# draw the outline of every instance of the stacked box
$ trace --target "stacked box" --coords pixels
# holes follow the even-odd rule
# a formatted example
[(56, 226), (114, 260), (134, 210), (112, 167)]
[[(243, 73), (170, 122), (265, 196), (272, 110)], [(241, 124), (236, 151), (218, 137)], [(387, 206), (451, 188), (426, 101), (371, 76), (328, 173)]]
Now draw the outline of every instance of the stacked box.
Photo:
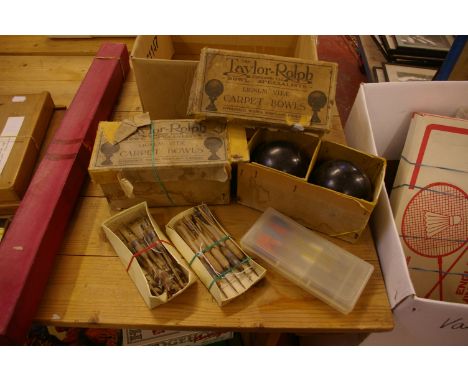
[(390, 198), (394, 218), (405, 254), (412, 281), (418, 295), (433, 299), (458, 303), (468, 303), (468, 255), (465, 250), (468, 236), (468, 163), (465, 156), (468, 151), (468, 121), (464, 120), (416, 112), (412, 117)]
[[(180, 118), (186, 116), (187, 110), (195, 115), (218, 119), (240, 119), (249, 127), (265, 127), (289, 131), (282, 139), (310, 144), (307, 149), (313, 156), (307, 176), (312, 172), (315, 159), (329, 157), (357, 161), (368, 172), (374, 187), (371, 201), (351, 197), (308, 183), (307, 177), (299, 178), (253, 163), (238, 163), (237, 194), (240, 203), (262, 211), (270, 206), (291, 217), (306, 226), (349, 241), (356, 241), (362, 232), (377, 201), (383, 181), (386, 165), (383, 159), (303, 134), (295, 134), (297, 130), (308, 131), (320, 135), (330, 129), (331, 113), (334, 102), (337, 64), (317, 61), (315, 42), (310, 36), (235, 36), (176, 36), (139, 36), (136, 41), (132, 54), (137, 83), (144, 110), (149, 112), (152, 118)], [(228, 80), (218, 98), (211, 102), (205, 88), (204, 76), (214, 72)], [(251, 103), (271, 103), (273, 98), (284, 102), (276, 111), (253, 107), (227, 105), (223, 98), (233, 92), (235, 99), (246, 101), (250, 94)], [(255, 140), (281, 133), (262, 129)], [(230, 110), (218, 108), (222, 100)], [(302, 110), (289, 112), (285, 109), (289, 106)], [(278, 81), (277, 77), (281, 79), (275, 96), (273, 90)], [(213, 103), (218, 110), (214, 111), (206, 108)], [(239, 115), (247, 109), (248, 116)], [(272, 66), (271, 60), (278, 60)], [(157, 83), (157, 87), (148, 84)]]
[(331, 127), (331, 114), (335, 99), (337, 63), (315, 61), (252, 53), (205, 48), (201, 52), (200, 61), (195, 74), (188, 105), (188, 114), (204, 118), (225, 118), (251, 121), (263, 125), (273, 125), (293, 127), (297, 129), (316, 130), (320, 132), (328, 131)]
[(211, 121), (186, 120), (158, 120), (140, 127), (133, 133), (113, 145), (115, 133), (120, 126), (120, 122), (101, 122), (99, 127), (89, 168), (89, 172), (93, 181), (99, 184), (113, 209), (123, 209), (145, 201), (152, 207), (178, 205), (192, 205), (204, 202), (211, 204), (229, 204), (232, 168), (238, 162), (249, 160), (245, 130), (242, 126), (232, 123), (228, 124)]
[(135, 41), (131, 55), (132, 63), (143, 110), (150, 113), (151, 119), (177, 119), (186, 118), (189, 95), (194, 76), (200, 57), (201, 49), (205, 47), (249, 52), (299, 58), (305, 60), (317, 60), (315, 45), (317, 39), (312, 36), (274, 36), (262, 35), (250, 36), (246, 35), (238, 36), (185, 36), (170, 36), (158, 35), (156, 36), (138, 36)]
[(54, 104), (48, 91), (37, 94), (0, 96), (0, 215), (12, 214), (18, 206), (29, 184), (40, 148), (49, 124), (54, 108)]

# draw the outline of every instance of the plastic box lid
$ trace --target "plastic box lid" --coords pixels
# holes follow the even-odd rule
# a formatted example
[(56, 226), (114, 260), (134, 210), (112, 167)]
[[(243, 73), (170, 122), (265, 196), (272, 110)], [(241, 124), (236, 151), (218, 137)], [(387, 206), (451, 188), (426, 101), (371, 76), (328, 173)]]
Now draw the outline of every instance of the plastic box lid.
[(326, 303), (345, 314), (349, 313), (354, 307), (374, 269), (372, 265), (325, 239), (316, 233), (304, 227), (272, 208), (268, 208), (243, 237), (240, 242), (241, 246), (247, 251), (257, 255), (290, 281), (309, 292)]

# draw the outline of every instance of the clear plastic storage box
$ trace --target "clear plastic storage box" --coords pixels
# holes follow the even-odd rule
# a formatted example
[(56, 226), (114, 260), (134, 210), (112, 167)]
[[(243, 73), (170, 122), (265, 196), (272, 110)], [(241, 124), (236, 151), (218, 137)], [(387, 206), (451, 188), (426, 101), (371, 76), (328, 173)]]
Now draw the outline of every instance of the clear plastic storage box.
[(289, 280), (341, 312), (347, 314), (353, 309), (373, 271), (373, 266), (285, 216), (272, 208), (268, 208), (243, 237), (240, 244), (246, 251), (256, 254)]

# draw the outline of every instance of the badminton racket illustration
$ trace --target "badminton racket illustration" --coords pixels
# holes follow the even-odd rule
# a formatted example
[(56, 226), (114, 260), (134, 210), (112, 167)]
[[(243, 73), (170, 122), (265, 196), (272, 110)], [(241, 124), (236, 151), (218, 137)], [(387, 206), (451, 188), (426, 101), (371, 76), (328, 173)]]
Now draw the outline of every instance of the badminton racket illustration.
[[(422, 256), (437, 259), (439, 274), (438, 281), (426, 295), (426, 299), (438, 286), (440, 300), (443, 300), (443, 292), (442, 283), (446, 276), (464, 255), (467, 249), (465, 248), (444, 272), (442, 258), (452, 254), (464, 247), (468, 239), (468, 196), (462, 189), (452, 184), (440, 182), (427, 185), (414, 195), (407, 205), (402, 218), (401, 229), (402, 237), (407, 246), (415, 253)], [(413, 190), (416, 186), (416, 181), (420, 171), (431, 132), (435, 130), (468, 135), (468, 130), (454, 127), (433, 124), (426, 127), (409, 186)]]

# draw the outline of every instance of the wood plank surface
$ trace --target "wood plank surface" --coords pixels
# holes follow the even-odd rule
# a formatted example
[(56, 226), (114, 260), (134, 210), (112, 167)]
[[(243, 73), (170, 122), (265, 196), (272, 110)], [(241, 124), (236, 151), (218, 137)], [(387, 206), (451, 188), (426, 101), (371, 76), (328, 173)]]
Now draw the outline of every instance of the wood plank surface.
[(63, 38), (43, 36), (38, 35), (32, 36), (9, 36), (5, 35), (0, 37), (0, 55), (39, 55), (44, 56), (51, 55), (62, 56), (73, 55), (94, 56), (102, 43), (106, 42), (121, 43), (127, 44), (128, 50), (131, 51), (135, 38), (131, 36), (111, 36), (84, 38)]
[[(125, 268), (105, 238), (100, 228), (101, 222), (113, 214), (103, 197), (87, 197), (81, 199), (75, 211), (75, 216), (71, 221), (41, 305), (36, 316), (37, 321), (50, 324), (56, 321), (61, 325), (107, 326), (144, 327), (160, 327), (186, 329), (203, 328), (241, 330), (309, 332), (314, 331), (378, 331), (391, 329), (392, 324), (385, 313), (389, 311), (387, 302), (379, 296), (386, 293), (368, 229), (358, 244), (345, 244), (337, 238), (333, 241), (355, 253), (375, 266), (377, 270), (372, 276), (353, 312), (348, 315), (343, 315), (292, 284), (259, 259), (255, 259), (268, 270), (266, 278), (245, 294), (224, 307), (220, 308), (200, 281), (170, 303), (151, 310), (147, 308), (132, 281), (126, 274)], [(237, 241), (260, 216), (260, 212), (241, 205), (233, 204), (227, 206), (211, 207), (212, 211)], [(151, 208), (152, 215), (162, 227), (173, 216), (185, 207)]]
[[(268, 271), (265, 279), (246, 293), (220, 309), (203, 285), (198, 281), (183, 294), (169, 303), (151, 310), (147, 308), (121, 262), (106, 239), (101, 229), (101, 222), (116, 212), (110, 210), (100, 187), (88, 179), (81, 191), (81, 195), (68, 226), (60, 251), (55, 260), (55, 265), (36, 317), (37, 322), (61, 326), (126, 327), (180, 329), (208, 329), (275, 332), (279, 331), (302, 332), (366, 332), (390, 330), (394, 325), (381, 272), (370, 231), (366, 229), (361, 239), (354, 244), (326, 237), (330, 240), (374, 265), (375, 270), (353, 312), (348, 315), (343, 315), (292, 284), (262, 262), (258, 260)], [(26, 37), (0, 36), (0, 94), (24, 94), (48, 90), (58, 106), (67, 107), (73, 98), (100, 44), (101, 39), (49, 39), (43, 36)], [(235, 204), (211, 207), (221, 222), (234, 238), (240, 239), (261, 213), (250, 208)], [(134, 74), (127, 79), (111, 119), (120, 120), (142, 111)], [(161, 227), (173, 216), (186, 207), (152, 208), (152, 214)], [(323, 138), (344, 143), (344, 136), (336, 107), (334, 107), (332, 131)], [(65, 110), (56, 110), (45, 142), (49, 142), (53, 132), (60, 123)], [(134, 39), (123, 38), (131, 47)]]
[[(0, 65), (1, 81), (20, 81), (82, 81), (92, 62), (94, 56), (79, 56), (75, 55), (69, 56), (41, 56), (19, 55), (17, 56), (3, 56), (0, 60)], [(127, 79), (127, 83), (136, 81), (132, 70)]]

